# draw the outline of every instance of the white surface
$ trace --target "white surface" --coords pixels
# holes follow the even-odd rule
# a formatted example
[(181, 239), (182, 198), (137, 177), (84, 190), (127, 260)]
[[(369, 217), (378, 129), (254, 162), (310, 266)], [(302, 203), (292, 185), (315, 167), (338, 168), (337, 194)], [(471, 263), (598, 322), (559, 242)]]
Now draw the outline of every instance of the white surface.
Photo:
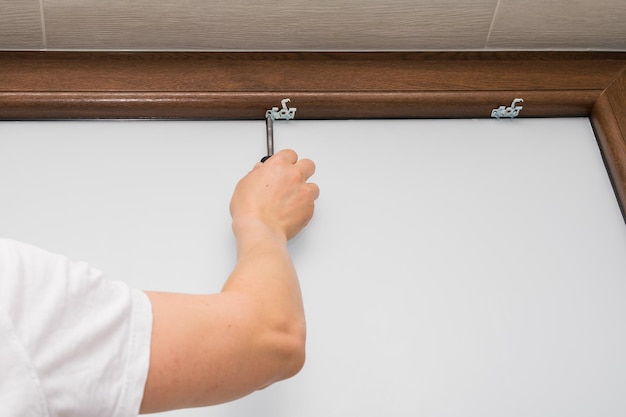
[[(165, 413), (170, 416), (481, 416), (562, 416), (624, 415), (626, 407), (626, 230), (587, 119), (523, 119), (513, 120), (292, 121), (275, 123), (276, 148), (290, 147), (315, 160), (318, 170), (314, 177), (321, 189), (314, 220), (290, 245), (303, 287), (309, 331), (307, 364), (298, 376), (237, 402), (217, 407)], [(227, 204), (234, 185), (264, 153), (264, 122), (87, 121), (83, 122), (0, 122), (0, 234), (85, 260), (115, 279), (123, 279), (141, 288), (197, 292), (219, 290), (235, 259)]]

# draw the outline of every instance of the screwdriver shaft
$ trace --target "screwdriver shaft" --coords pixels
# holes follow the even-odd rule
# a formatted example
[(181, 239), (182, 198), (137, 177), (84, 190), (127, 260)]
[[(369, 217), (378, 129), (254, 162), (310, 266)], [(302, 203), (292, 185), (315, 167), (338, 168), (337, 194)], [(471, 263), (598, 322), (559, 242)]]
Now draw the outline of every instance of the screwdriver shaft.
[(266, 118), (267, 143), (267, 156), (269, 157), (273, 155), (274, 151), (273, 125), (273, 119), (271, 115), (267, 115)]

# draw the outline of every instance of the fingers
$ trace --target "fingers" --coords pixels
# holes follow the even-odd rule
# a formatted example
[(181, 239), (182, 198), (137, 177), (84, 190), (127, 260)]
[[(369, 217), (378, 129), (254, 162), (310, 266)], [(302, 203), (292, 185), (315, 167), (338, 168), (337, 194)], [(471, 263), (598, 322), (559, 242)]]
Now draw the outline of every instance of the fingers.
[[(268, 164), (276, 163), (280, 160), (284, 161), (291, 165), (294, 165), (300, 171), (302, 178), (305, 182), (315, 173), (316, 167), (314, 162), (309, 159), (302, 159), (298, 160), (298, 155), (293, 149), (283, 149), (275, 154), (264, 163), (259, 162), (255, 164), (254, 168), (260, 168)], [(307, 183), (306, 185), (309, 189), (314, 200), (318, 198), (320, 191), (316, 183)]]
[(233, 219), (256, 218), (289, 239), (296, 235), (308, 222), (313, 215), (314, 207), (314, 201), (318, 198), (320, 191), (318, 185), (307, 180), (315, 173), (316, 166), (313, 161), (309, 159), (298, 160), (298, 155), (293, 150), (287, 149), (276, 153), (264, 163), (257, 162), (252, 171), (238, 182), (231, 200), (230, 209)]
[[(294, 150), (290, 149), (285, 149), (278, 152), (271, 157), (266, 163), (270, 162), (273, 158), (275, 162), (277, 159), (281, 159), (299, 168), (301, 172), (305, 181), (309, 178), (314, 174), (315, 170), (315, 165), (313, 161), (309, 159), (304, 159), (298, 160), (298, 155)], [(263, 165), (263, 163), (256, 163), (255, 168)]]
[(258, 162), (255, 164), (253, 170), (264, 166), (267, 164), (276, 163), (277, 160), (282, 160), (292, 165), (296, 163), (298, 159), (298, 156), (296, 152), (290, 149), (285, 149), (280, 151), (269, 157), (262, 162)]
[(314, 163), (312, 160), (306, 159), (300, 159), (295, 165), (299, 168), (302, 173), (304, 181), (311, 177), (314, 173), (316, 168)]
[(277, 157), (282, 158), (289, 162), (289, 163), (294, 164), (296, 163), (298, 159), (298, 155), (297, 154), (294, 150), (290, 149), (285, 149), (280, 151), (273, 155), (273, 157)]
[(310, 188), (312, 197), (313, 197), (313, 200), (316, 200), (319, 196), (320, 191), (318, 186), (314, 183), (309, 183), (306, 185)]

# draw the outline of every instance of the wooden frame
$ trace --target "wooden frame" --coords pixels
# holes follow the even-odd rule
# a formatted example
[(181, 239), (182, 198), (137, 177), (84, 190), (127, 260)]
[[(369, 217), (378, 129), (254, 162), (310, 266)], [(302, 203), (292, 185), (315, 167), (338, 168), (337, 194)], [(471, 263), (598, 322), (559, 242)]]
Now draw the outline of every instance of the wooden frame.
[(362, 118), (439, 118), (490, 117), (492, 108), (509, 104), (516, 97), (524, 98), (522, 117), (550, 117), (579, 116), (590, 117), (621, 208), (626, 217), (626, 53), (582, 52), (487, 52), (274, 53), (76, 52), (0, 52), (0, 120), (91, 118), (152, 118), (263, 119), (266, 109), (278, 105), (282, 98), (289, 97), (298, 109), (298, 119)]

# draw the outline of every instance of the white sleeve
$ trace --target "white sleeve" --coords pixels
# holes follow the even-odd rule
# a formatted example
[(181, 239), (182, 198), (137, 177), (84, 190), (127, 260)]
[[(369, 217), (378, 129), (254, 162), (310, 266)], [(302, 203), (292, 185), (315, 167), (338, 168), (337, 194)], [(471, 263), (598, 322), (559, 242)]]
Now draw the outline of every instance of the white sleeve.
[[(143, 395), (148, 370), (152, 321), (151, 304), (144, 293), (121, 282), (104, 279), (102, 273), (81, 262), (72, 262), (63, 256), (52, 254), (22, 243), (0, 239), (0, 311), (4, 310), (12, 336), (29, 362), (25, 371), (30, 373), (43, 396), (48, 416), (65, 416), (116, 417), (137, 416)], [(7, 384), (0, 383), (0, 391)]]

